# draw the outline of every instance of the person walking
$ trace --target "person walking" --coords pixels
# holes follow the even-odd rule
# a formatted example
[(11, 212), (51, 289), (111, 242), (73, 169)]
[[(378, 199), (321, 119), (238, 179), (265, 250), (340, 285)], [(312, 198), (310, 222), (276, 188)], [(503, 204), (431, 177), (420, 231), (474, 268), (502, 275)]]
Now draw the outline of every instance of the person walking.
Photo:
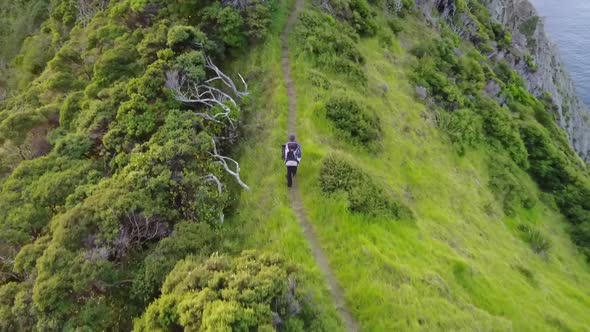
[(289, 134), (289, 141), (283, 145), (282, 157), (285, 163), (287, 170), (287, 183), (288, 187), (292, 187), (293, 177), (297, 174), (297, 169), (301, 161), (302, 155), (302, 150), (300, 145), (296, 142), (296, 138), (294, 134)]

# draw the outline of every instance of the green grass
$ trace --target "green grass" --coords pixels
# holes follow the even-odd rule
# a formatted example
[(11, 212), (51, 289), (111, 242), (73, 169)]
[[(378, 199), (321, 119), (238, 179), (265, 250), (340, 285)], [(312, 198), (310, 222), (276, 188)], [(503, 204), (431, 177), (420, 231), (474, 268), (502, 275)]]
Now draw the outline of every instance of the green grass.
[[(539, 202), (532, 210), (517, 210), (513, 217), (504, 217), (501, 205), (487, 187), (488, 179), (486, 161), (490, 152), (482, 149), (469, 152), (460, 158), (444, 134), (438, 131), (429, 111), (413, 97), (413, 88), (407, 76), (412, 59), (400, 44), (407, 46), (423, 36), (426, 28), (410, 17), (399, 42), (386, 50), (374, 39), (363, 40), (359, 46), (366, 59), (369, 85), (366, 91), (347, 86), (347, 93), (376, 110), (381, 120), (383, 135), (379, 152), (370, 152), (342, 141), (328, 120), (320, 116), (319, 108), (347, 82), (339, 82), (337, 76), (325, 74), (332, 83), (326, 91), (313, 86), (309, 77), (316, 71), (304, 56), (292, 49), (292, 67), (298, 95), (298, 135), (304, 149), (304, 158), (298, 176), (306, 209), (345, 293), (349, 307), (364, 331), (507, 331), (589, 331), (590, 322), (590, 269), (569, 239), (563, 217)], [(301, 267), (309, 286), (323, 310), (329, 330), (334, 330), (338, 323), (320, 274), (314, 263), (297, 221), (289, 206), (279, 148), (287, 132), (287, 99), (280, 69), (280, 41), (274, 37), (241, 66), (259, 72), (253, 86), (253, 96), (245, 124), (245, 142), (240, 148), (244, 180), (253, 187), (252, 192), (243, 192), (237, 205), (237, 212), (227, 223), (237, 229), (241, 247), (262, 248), (280, 253)], [(403, 199), (416, 215), (416, 220), (393, 220), (348, 212), (344, 195), (327, 195), (322, 193), (318, 180), (322, 159), (331, 154), (343, 155), (372, 176), (374, 180)], [(521, 236), (518, 224), (532, 224), (552, 243), (547, 255), (539, 256)], [(388, 93), (383, 97), (377, 92), (381, 83), (388, 84)], [(526, 178), (531, 188), (536, 188), (530, 179)]]
[(279, 9), (281, 15), (274, 15), (279, 18), (273, 25), (274, 35), (267, 40), (264, 46), (257, 49), (243, 62), (236, 65), (236, 70), (248, 67), (249, 72), (242, 73), (256, 78), (251, 81), (251, 103), (245, 109), (243, 130), (245, 138), (240, 147), (240, 164), (244, 181), (251, 186), (252, 190), (242, 192), (235, 213), (227, 220), (226, 229), (237, 243), (238, 250), (257, 248), (280, 254), (298, 267), (303, 279), (304, 286), (310, 293), (311, 299), (319, 310), (325, 331), (334, 331), (341, 330), (342, 326), (337, 317), (336, 309), (331, 301), (320, 271), (316, 266), (310, 250), (303, 236), (302, 230), (289, 204), (283, 163), (280, 157), (281, 144), (286, 141), (287, 130), (288, 101), (280, 67), (281, 49), (279, 35), (288, 14), (287, 9), (289, 4), (283, 4)]

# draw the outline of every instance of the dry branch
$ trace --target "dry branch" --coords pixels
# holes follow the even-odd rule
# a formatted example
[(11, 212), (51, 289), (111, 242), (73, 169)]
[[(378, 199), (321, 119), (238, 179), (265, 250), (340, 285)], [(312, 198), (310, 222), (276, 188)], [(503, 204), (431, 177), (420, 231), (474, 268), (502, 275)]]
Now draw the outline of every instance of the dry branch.
[[(217, 150), (215, 141), (216, 140), (212, 139), (213, 147), (213, 153), (210, 153), (212, 157), (216, 158), (218, 160), (217, 163), (221, 165), (229, 174), (233, 176), (240, 185), (245, 189), (249, 191), (250, 187), (241, 180), (240, 175), (240, 167), (238, 162), (231, 158), (224, 156), (220, 155)], [(229, 161), (234, 166), (235, 170), (232, 170), (228, 164)]]

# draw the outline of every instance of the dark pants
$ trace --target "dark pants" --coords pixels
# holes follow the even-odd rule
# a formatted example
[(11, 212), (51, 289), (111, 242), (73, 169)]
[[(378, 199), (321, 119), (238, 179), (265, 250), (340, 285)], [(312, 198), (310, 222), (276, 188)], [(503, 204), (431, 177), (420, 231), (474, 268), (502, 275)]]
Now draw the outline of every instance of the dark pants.
[(287, 166), (287, 181), (288, 187), (292, 187), (292, 180), (293, 178), (296, 174), (297, 170), (297, 166)]

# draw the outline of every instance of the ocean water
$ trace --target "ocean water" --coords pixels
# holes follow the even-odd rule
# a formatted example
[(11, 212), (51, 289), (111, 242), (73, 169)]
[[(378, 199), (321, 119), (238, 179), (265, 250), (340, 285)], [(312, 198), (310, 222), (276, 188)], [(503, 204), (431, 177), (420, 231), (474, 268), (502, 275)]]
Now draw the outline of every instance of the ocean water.
[(552, 41), (558, 45), (561, 56), (573, 79), (578, 93), (582, 98), (586, 104), (590, 106), (590, 0), (529, 0), (534, 4), (545, 23), (545, 29)]

